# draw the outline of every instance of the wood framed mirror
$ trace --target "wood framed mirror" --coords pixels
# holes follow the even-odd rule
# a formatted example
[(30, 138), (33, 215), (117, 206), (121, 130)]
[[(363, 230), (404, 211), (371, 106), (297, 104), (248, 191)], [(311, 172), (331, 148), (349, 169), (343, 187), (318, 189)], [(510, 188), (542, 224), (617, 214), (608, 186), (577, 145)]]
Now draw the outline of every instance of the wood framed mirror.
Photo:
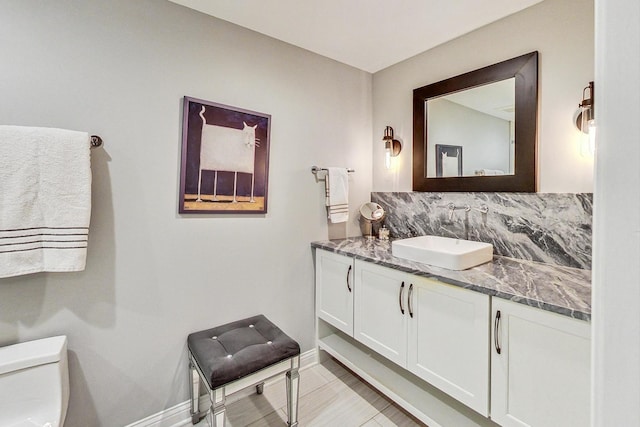
[[(452, 191), (536, 192), (536, 156), (538, 93), (538, 52), (533, 52), (413, 90), (413, 191), (454, 192)], [(455, 149), (441, 147), (460, 147)]]

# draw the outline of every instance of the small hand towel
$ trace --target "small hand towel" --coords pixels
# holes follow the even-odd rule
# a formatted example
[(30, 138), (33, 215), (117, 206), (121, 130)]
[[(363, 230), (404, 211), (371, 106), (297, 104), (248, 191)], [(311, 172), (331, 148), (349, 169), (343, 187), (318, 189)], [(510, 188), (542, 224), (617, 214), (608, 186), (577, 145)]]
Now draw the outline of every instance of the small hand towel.
[(0, 125), (0, 278), (46, 271), (56, 272), (81, 271), (85, 268), (91, 205), (90, 141), (88, 133), (56, 129)]
[(442, 177), (454, 177), (459, 176), (459, 166), (458, 157), (448, 157), (447, 153), (443, 153), (442, 158)]
[(326, 203), (328, 210), (328, 218), (333, 223), (337, 223), (346, 222), (348, 219), (348, 173), (346, 168), (329, 167), (327, 175), (325, 179), (325, 187), (327, 196)]

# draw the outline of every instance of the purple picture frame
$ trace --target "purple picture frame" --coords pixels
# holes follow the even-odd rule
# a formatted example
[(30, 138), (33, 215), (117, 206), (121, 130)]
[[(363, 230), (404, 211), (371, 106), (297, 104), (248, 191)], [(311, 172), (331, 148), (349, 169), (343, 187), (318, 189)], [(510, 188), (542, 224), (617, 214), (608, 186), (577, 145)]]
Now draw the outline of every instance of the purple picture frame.
[(442, 157), (443, 153), (446, 153), (452, 157), (457, 157), (457, 168), (459, 177), (463, 176), (463, 159), (462, 155), (463, 151), (463, 147), (458, 145), (435, 144), (436, 154), (436, 177), (443, 177), (443, 168)]
[(179, 202), (179, 214), (267, 214), (268, 175), (271, 115), (185, 96), (183, 107), (183, 123)]

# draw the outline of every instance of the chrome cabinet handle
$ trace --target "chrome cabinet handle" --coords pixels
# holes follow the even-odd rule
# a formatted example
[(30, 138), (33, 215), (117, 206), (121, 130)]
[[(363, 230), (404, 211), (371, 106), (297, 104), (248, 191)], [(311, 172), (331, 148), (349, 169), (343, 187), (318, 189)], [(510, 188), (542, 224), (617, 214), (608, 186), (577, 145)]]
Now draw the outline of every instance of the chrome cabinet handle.
[(350, 293), (351, 291), (352, 293), (352, 289), (350, 285), (350, 273), (352, 269), (352, 267), (350, 264), (349, 266), (346, 278), (347, 287)]
[(413, 318), (412, 296), (413, 292), (413, 284), (410, 284), (409, 290), (408, 293), (408, 307), (409, 313), (411, 318)]
[(403, 304), (403, 298), (402, 298), (404, 290), (405, 285), (404, 281), (403, 281), (400, 287), (399, 294), (399, 303), (401, 314), (405, 315), (404, 314), (405, 312)]
[(497, 354), (501, 354), (501, 347), (499, 337), (501, 314), (500, 310), (498, 310), (496, 314), (495, 320), (494, 323), (494, 344)]

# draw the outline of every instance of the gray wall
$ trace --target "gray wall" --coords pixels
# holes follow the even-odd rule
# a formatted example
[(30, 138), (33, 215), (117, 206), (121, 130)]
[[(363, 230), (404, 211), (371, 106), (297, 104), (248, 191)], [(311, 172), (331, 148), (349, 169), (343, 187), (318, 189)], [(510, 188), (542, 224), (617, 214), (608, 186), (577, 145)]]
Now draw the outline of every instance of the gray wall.
[(382, 142), (373, 145), (373, 187), (375, 191), (410, 191), (412, 187), (412, 95), (413, 89), (533, 51), (539, 51), (538, 169), (539, 175), (538, 192), (563, 193), (593, 192), (593, 158), (582, 157), (580, 153), (581, 133), (572, 125), (572, 117), (582, 97), (582, 90), (594, 77), (594, 29), (593, 0), (546, 0), (529, 8), (467, 34), (374, 74), (373, 83), (373, 133), (375, 138), (381, 139), (386, 125), (394, 127), (396, 137), (403, 142), (403, 150), (399, 157), (394, 159), (396, 167), (386, 171), (384, 166)]
[(502, 170), (505, 174), (509, 174), (510, 168), (510, 122), (506, 120), (469, 108), (445, 99), (440, 98), (428, 101), (429, 106), (427, 110), (428, 120), (431, 124), (428, 129), (427, 166), (428, 177), (436, 177), (436, 161), (435, 144), (458, 145), (463, 146), (463, 176), (474, 176), (476, 170), (485, 169)]
[[(350, 204), (353, 216), (347, 227), (333, 227), (334, 234), (359, 234), (355, 211), (362, 202), (368, 201), (371, 189), (371, 75), (163, 0), (1, 0), (0, 5), (0, 118), (4, 124), (57, 127), (89, 131), (103, 136), (105, 147), (92, 151), (93, 207), (86, 272), (67, 274), (39, 274), (0, 280), (0, 345), (58, 334), (69, 335), (71, 398), (66, 427), (121, 426), (187, 400), (185, 340), (187, 333), (257, 313), (263, 312), (309, 350), (314, 340), (313, 295), (313, 265), (309, 242), (328, 238), (323, 184), (315, 182), (310, 165), (353, 167), (357, 171), (350, 179)], [(181, 97), (186, 95), (271, 114), (272, 122), (268, 214), (243, 216), (177, 215), (181, 129)]]

